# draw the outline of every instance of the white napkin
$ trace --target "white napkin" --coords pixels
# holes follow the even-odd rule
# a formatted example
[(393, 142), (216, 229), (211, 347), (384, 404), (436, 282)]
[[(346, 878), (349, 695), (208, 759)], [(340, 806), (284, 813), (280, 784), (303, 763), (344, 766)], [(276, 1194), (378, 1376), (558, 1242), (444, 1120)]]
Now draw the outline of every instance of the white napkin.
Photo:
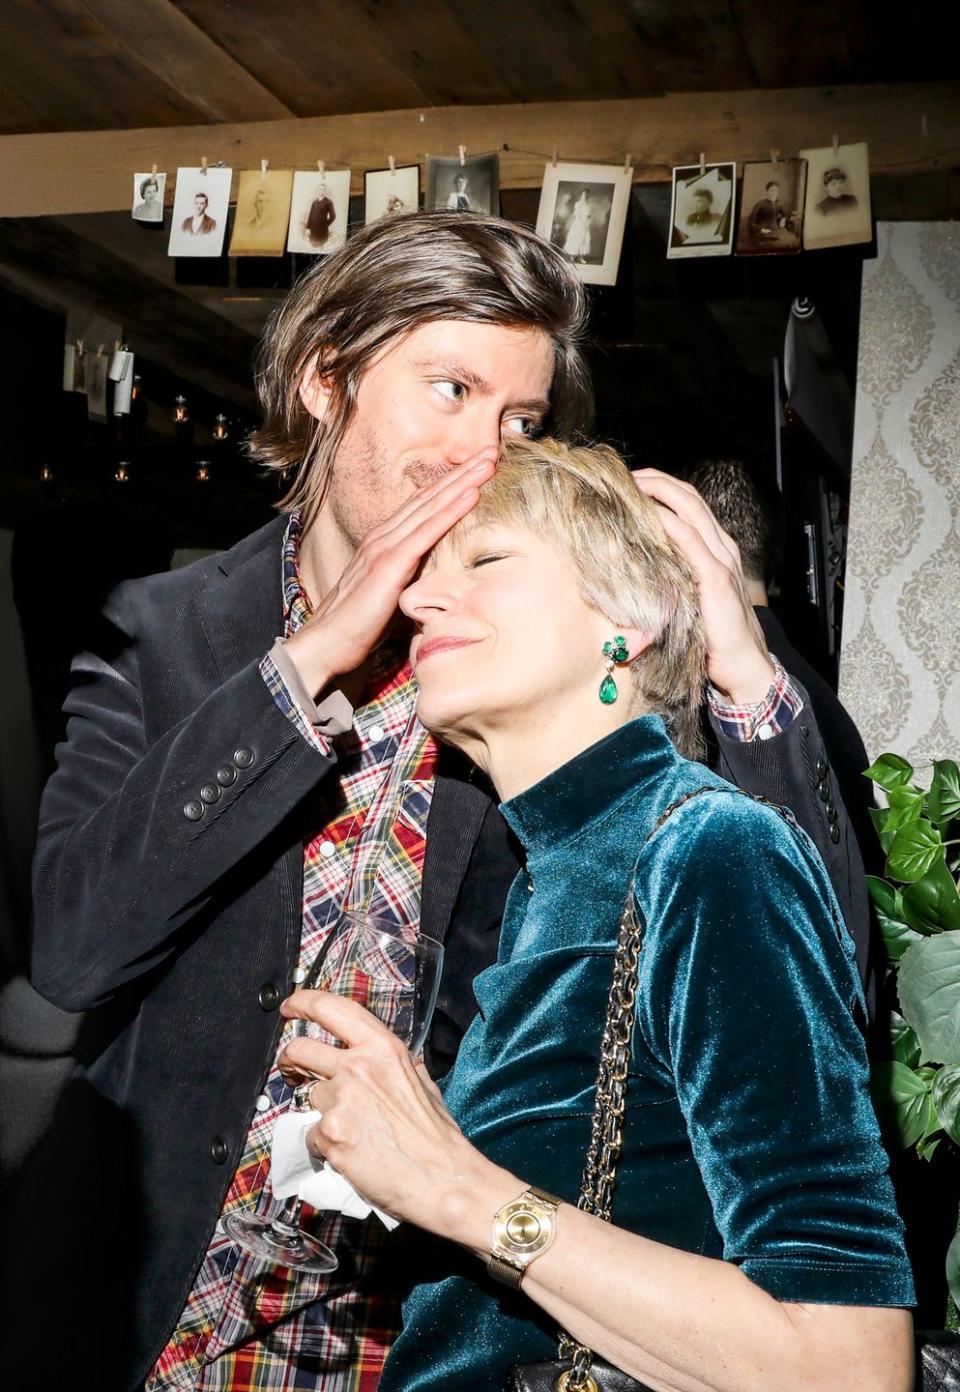
[(343, 1176), (325, 1162), (313, 1156), (306, 1146), (306, 1134), (321, 1118), (321, 1112), (310, 1111), (288, 1111), (279, 1117), (274, 1128), (271, 1157), (271, 1181), (274, 1197), (283, 1200), (296, 1196), (314, 1208), (338, 1211), (345, 1216), (362, 1219), (373, 1212), (388, 1230), (394, 1230), (399, 1221), (366, 1201)]

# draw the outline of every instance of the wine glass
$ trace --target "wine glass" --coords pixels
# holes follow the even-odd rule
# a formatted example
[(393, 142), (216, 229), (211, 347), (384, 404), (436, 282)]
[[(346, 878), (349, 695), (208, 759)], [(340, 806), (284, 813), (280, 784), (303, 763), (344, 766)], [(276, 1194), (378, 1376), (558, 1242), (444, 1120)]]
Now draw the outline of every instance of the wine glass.
[[(358, 1001), (405, 1042), (415, 1058), (423, 1048), (438, 994), (443, 962), (443, 944), (418, 933), (418, 927), (356, 911), (345, 911), (333, 928), (303, 982), (303, 989), (320, 989)], [(301, 1200), (293, 1195), (272, 1220), (244, 1208), (224, 1217), (224, 1228), (235, 1243), (247, 1251), (282, 1266), (310, 1272), (330, 1272), (338, 1267), (337, 1255), (300, 1225)], [(341, 1041), (312, 1021), (296, 1020), (293, 1033), (341, 1046)]]

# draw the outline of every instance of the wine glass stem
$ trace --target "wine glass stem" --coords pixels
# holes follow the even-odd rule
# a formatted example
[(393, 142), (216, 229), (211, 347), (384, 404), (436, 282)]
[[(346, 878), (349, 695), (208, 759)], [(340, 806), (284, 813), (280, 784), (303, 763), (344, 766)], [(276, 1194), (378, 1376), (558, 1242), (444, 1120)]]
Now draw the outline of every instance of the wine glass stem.
[(300, 1199), (295, 1195), (286, 1201), (283, 1208), (271, 1222), (271, 1227), (285, 1235), (296, 1233), (299, 1229), (299, 1219), (301, 1203)]

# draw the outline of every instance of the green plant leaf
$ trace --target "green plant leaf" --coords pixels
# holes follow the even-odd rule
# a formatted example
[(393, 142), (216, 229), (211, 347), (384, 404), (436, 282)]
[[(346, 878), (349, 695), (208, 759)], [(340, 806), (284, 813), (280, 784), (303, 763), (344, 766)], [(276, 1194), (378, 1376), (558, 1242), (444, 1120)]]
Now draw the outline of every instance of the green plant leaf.
[(960, 1305), (960, 1231), (952, 1239), (947, 1251), (945, 1266), (947, 1282), (950, 1294), (955, 1303)]
[(922, 1060), (949, 1064), (960, 1064), (960, 931), (946, 931), (911, 944), (902, 956), (897, 980), (901, 1015), (915, 1031), (920, 1043)]
[(887, 794), (888, 807), (892, 810), (902, 814), (899, 824), (903, 825), (907, 821), (918, 819), (922, 812), (924, 797), (923, 789), (916, 786), (905, 784), (890, 790)]
[(890, 1011), (890, 1030), (893, 1059), (911, 1068), (915, 1068), (920, 1062), (920, 1046), (915, 1032), (897, 1012)]
[(926, 935), (945, 930), (960, 929), (960, 896), (956, 883), (942, 858), (935, 861), (921, 878), (908, 886), (902, 895), (901, 905), (902, 917), (913, 930)]
[(955, 1065), (942, 1067), (936, 1074), (932, 1084), (931, 1095), (940, 1125), (952, 1140), (960, 1143), (960, 1067)]
[(934, 773), (927, 799), (928, 814), (933, 821), (942, 826), (960, 815), (960, 769), (954, 760), (939, 760), (934, 762)]
[(903, 1148), (911, 1147), (938, 1123), (928, 1084), (909, 1067), (894, 1060), (873, 1065), (871, 1072), (871, 1096), (881, 1127), (887, 1135), (897, 1139)]
[(887, 852), (886, 872), (889, 877), (907, 883), (918, 881), (929, 869), (936, 859), (944, 854), (942, 838), (938, 830), (926, 819), (919, 819), (901, 827), (896, 833)]
[(897, 962), (912, 942), (918, 941), (921, 935), (907, 924), (904, 918), (901, 891), (879, 877), (868, 875), (866, 879), (869, 892), (879, 926), (883, 935), (887, 956), (890, 962)]
[(869, 814), (885, 854), (889, 849), (895, 832), (898, 828), (892, 827), (888, 830), (887, 824), (891, 814), (889, 808), (868, 808)]
[(864, 775), (888, 791), (907, 783), (914, 773), (913, 766), (900, 756), (890, 753), (884, 753), (865, 771)]
[(943, 1137), (943, 1132), (939, 1130), (931, 1135), (926, 1135), (919, 1140), (916, 1145), (917, 1154), (919, 1158), (927, 1161), (931, 1160)]

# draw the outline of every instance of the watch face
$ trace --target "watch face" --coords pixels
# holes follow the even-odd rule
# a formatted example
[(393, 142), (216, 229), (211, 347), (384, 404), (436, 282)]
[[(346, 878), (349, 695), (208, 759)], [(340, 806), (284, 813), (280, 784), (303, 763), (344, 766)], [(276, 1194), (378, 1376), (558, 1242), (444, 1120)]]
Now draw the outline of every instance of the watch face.
[(500, 1247), (514, 1259), (522, 1259), (539, 1253), (550, 1242), (554, 1228), (554, 1217), (551, 1210), (528, 1199), (519, 1199), (505, 1206), (496, 1217), (494, 1235), (495, 1245)]
[(508, 1241), (524, 1250), (533, 1250), (541, 1239), (543, 1225), (539, 1217), (531, 1211), (526, 1209), (513, 1213), (507, 1220), (505, 1230)]

